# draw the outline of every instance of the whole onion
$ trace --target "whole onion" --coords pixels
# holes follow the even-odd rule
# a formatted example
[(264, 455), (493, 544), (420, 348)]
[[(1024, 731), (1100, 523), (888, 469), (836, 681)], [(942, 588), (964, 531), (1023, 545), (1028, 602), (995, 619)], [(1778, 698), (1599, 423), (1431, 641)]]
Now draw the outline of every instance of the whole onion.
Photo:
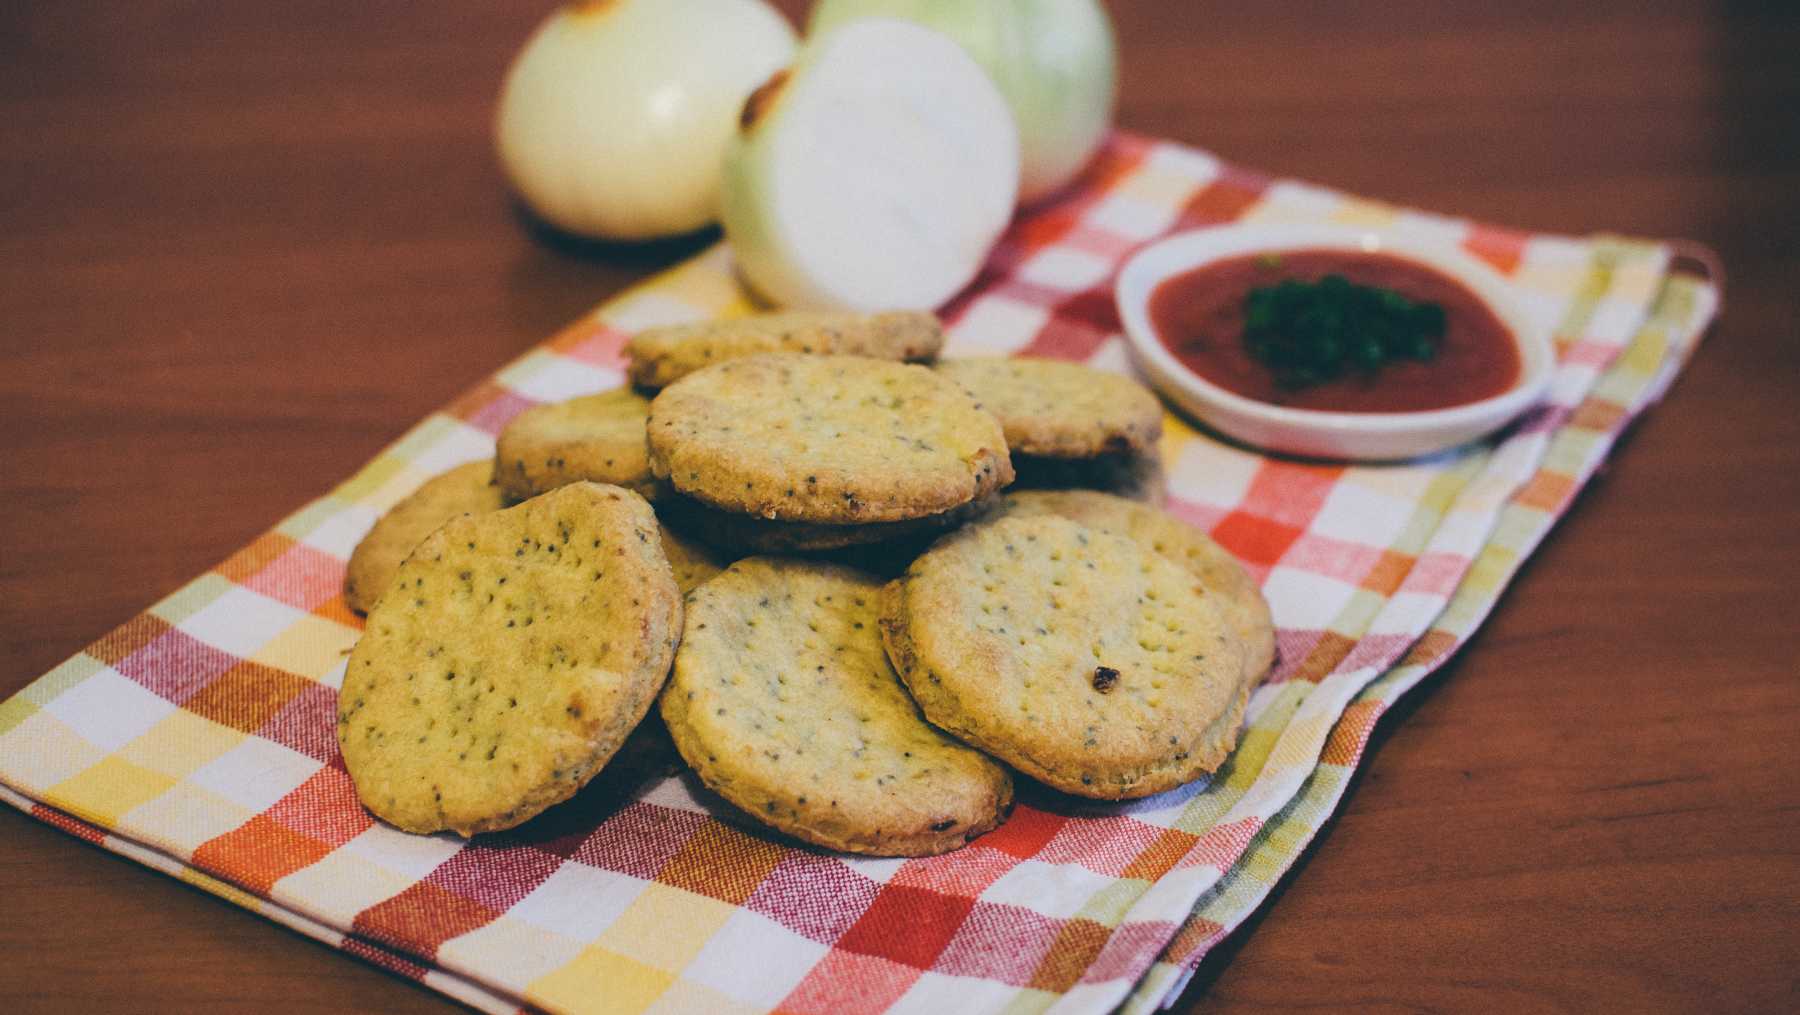
[(564, 6), (549, 17), (521, 51), (508, 74), (499, 103), (495, 133), (500, 161), (514, 189), (540, 217), (568, 232), (605, 239), (643, 240), (693, 231), (717, 219), (721, 155), (747, 95), (794, 54), (796, 39), (786, 19), (760, 0), (589, 0)]

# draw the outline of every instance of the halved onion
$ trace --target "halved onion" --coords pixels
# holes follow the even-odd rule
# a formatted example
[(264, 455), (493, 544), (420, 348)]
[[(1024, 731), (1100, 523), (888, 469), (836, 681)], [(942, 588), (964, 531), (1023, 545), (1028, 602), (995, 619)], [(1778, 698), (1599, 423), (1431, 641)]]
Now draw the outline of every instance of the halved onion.
[(932, 308), (946, 301), (972, 279), (1011, 217), (1020, 176), (1017, 130), (1004, 99), (981, 68), (953, 40), (916, 24), (890, 19), (858, 20), (808, 42), (791, 70), (779, 73), (747, 101), (740, 130), (727, 148), (723, 171), (722, 220), (742, 274), (761, 294), (780, 305), (863, 310)]
[(819, 0), (810, 15), (809, 30), (815, 33), (864, 17), (896, 17), (911, 20), (951, 35), (990, 74), (1013, 110), (1020, 134), (1022, 159), (1021, 202), (1029, 204), (1066, 185), (1088, 162), (1110, 128), (1117, 83), (1116, 40), (1105, 7), (1097, 0)]

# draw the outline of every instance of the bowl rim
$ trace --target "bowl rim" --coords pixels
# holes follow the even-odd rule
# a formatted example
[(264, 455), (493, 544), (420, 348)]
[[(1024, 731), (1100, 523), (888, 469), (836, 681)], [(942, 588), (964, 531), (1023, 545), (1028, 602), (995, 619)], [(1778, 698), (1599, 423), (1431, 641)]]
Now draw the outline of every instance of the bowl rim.
[[(1324, 224), (1227, 224), (1174, 233), (1139, 249), (1128, 258), (1114, 285), (1115, 302), (1128, 343), (1155, 368), (1150, 372), (1182, 387), (1194, 398), (1267, 423), (1340, 435), (1348, 433), (1390, 436), (1469, 426), (1493, 418), (1495, 430), (1534, 404), (1548, 385), (1556, 362), (1549, 331), (1534, 323), (1499, 272), (1448, 242), (1385, 229)], [(1294, 408), (1256, 400), (1221, 387), (1181, 363), (1161, 341), (1147, 311), (1150, 298), (1159, 284), (1178, 273), (1239, 256), (1304, 250), (1323, 249), (1390, 254), (1416, 261), (1461, 283), (1492, 310), (1508, 331), (1521, 358), (1519, 377), (1505, 390), (1481, 400), (1436, 409), (1369, 413)]]

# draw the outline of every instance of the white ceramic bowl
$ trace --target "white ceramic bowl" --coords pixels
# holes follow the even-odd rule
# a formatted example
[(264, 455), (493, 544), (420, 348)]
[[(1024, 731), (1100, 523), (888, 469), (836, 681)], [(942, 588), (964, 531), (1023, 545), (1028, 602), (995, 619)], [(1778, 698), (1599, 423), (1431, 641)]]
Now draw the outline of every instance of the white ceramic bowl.
[[(1136, 363), (1167, 398), (1212, 428), (1246, 443), (1288, 454), (1331, 459), (1400, 460), (1434, 453), (1475, 440), (1507, 424), (1539, 399), (1549, 381), (1555, 358), (1551, 340), (1523, 311), (1498, 273), (1455, 247), (1378, 231), (1319, 225), (1240, 225), (1203, 229), (1174, 235), (1138, 251), (1120, 272), (1115, 291), (1116, 304)], [(1318, 249), (1390, 253), (1422, 263), (1458, 281), (1486, 303), (1516, 340), (1521, 362), (1519, 377), (1509, 389), (1487, 399), (1443, 409), (1388, 413), (1331, 412), (1283, 407), (1245, 397), (1212, 383), (1181, 364), (1161, 342), (1149, 318), (1148, 301), (1159, 284), (1173, 275), (1238, 256)]]

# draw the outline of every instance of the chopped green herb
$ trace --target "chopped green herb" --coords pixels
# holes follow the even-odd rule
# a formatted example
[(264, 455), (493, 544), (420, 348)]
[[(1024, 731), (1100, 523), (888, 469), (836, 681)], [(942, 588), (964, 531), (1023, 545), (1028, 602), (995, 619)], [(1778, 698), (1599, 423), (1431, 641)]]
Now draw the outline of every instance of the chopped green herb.
[(1330, 274), (1313, 283), (1292, 279), (1250, 290), (1244, 302), (1244, 341), (1253, 358), (1269, 367), (1282, 387), (1299, 388), (1329, 381), (1351, 372), (1369, 377), (1394, 360), (1430, 361), (1436, 354), (1446, 328), (1444, 309), (1438, 304), (1413, 302), (1394, 290), (1351, 283), (1341, 275)]

